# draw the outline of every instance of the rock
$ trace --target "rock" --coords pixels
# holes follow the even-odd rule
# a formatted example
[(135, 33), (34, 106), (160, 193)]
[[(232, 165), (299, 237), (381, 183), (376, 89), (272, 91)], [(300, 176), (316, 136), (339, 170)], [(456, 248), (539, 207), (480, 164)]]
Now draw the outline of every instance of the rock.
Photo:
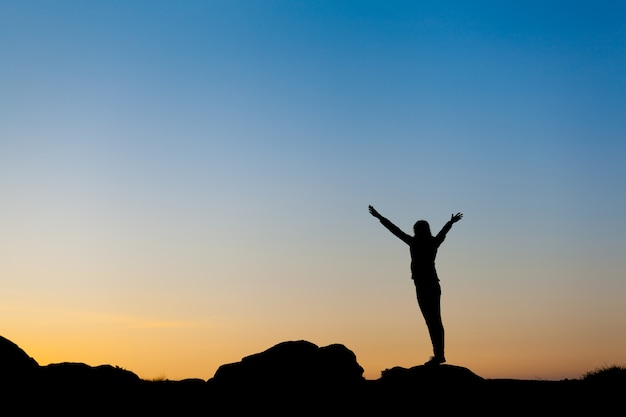
[(33, 358), (29, 356), (17, 345), (4, 337), (0, 336), (0, 377), (3, 382), (12, 381), (16, 379), (29, 378), (38, 370), (39, 366), (37, 362)]
[(244, 357), (240, 362), (222, 365), (207, 383), (211, 393), (213, 406), (220, 409), (227, 409), (230, 415), (241, 415), (254, 412), (267, 411), (274, 415), (314, 414), (327, 415), (352, 415), (358, 402), (359, 389), (365, 384), (363, 369), (357, 362), (354, 353), (341, 344), (335, 344), (321, 348), (307, 341), (300, 340), (280, 343), (260, 353)]
[(441, 387), (453, 385), (466, 385), (479, 383), (485, 380), (465, 367), (443, 364), (441, 365), (422, 365), (413, 367), (408, 369), (400, 367), (396, 367), (383, 371), (380, 380), (383, 384), (400, 385), (415, 387)]
[(77, 388), (108, 387), (113, 387), (120, 388), (135, 384), (141, 381), (137, 375), (130, 371), (109, 365), (102, 365), (94, 367), (81, 363), (76, 363), (64, 362), (66, 363), (51, 364), (41, 368), (42, 381), (51, 385), (62, 385)]
[[(33, 382), (32, 388), (37, 395), (36, 405), (38, 413), (52, 409), (57, 409), (67, 415), (88, 415), (92, 414), (103, 415), (132, 415), (142, 403), (142, 380), (132, 372), (110, 365), (90, 366), (83, 363), (76, 363), (64, 362), (41, 367), (39, 380)], [(34, 415), (35, 410), (28, 410)]]
[(245, 389), (253, 389), (278, 388), (292, 391), (303, 388), (324, 387), (355, 384), (363, 381), (363, 369), (357, 362), (354, 353), (341, 344), (334, 344), (321, 348), (310, 342), (301, 340), (282, 342), (262, 352), (245, 357), (239, 362), (220, 366), (212, 379), (208, 381), (211, 385), (224, 387), (235, 386)]
[(485, 402), (484, 385), (484, 379), (466, 368), (458, 366), (445, 365), (422, 365), (409, 368), (396, 367), (383, 371), (380, 378), (376, 380), (368, 387), (369, 393), (370, 409), (389, 415), (403, 414), (408, 412), (423, 413), (434, 410), (438, 413), (445, 415), (456, 413), (464, 413), (477, 407), (481, 410), (481, 403)]

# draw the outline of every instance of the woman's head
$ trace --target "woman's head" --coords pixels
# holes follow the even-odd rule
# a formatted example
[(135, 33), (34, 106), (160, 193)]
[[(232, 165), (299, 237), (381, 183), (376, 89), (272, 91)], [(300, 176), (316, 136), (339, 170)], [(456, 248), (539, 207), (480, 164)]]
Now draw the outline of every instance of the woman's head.
[(426, 236), (428, 237), (432, 237), (429, 224), (426, 220), (420, 220), (415, 223), (413, 228), (415, 236), (422, 237)]

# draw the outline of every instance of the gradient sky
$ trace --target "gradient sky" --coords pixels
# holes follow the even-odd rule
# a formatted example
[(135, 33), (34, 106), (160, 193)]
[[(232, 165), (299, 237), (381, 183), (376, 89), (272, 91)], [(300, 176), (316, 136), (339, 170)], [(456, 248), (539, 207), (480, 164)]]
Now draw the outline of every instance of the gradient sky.
[(355, 353), (368, 378), (376, 379), (385, 368), (420, 365), (431, 355), (431, 346), (410, 279), (408, 248), (367, 213), (369, 203), (408, 233), (416, 219), (427, 219), (436, 232), (455, 211), (463, 212), (438, 254), (448, 361), (488, 378), (574, 379), (598, 367), (626, 363), (626, 4), (620, 1), (112, 1), (3, 1), (0, 7), (0, 332), (43, 365), (66, 361), (118, 365), (145, 378), (211, 378), (218, 367), (287, 340), (308, 340), (320, 346), (341, 342)]

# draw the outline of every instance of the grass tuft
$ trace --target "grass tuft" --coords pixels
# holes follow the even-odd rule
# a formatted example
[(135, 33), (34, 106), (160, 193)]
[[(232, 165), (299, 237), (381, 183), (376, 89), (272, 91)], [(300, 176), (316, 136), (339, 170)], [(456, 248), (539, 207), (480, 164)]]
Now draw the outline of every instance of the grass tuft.
[(626, 384), (626, 367), (621, 365), (611, 365), (607, 366), (605, 365), (587, 373), (583, 375), (583, 380), (588, 381), (602, 383), (617, 383)]

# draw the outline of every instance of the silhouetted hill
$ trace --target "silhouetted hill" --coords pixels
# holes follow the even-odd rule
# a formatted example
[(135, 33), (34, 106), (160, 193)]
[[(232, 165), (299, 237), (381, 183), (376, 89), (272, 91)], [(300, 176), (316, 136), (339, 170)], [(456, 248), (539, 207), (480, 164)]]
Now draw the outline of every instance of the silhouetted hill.
[(112, 365), (89, 366), (85, 364), (68, 362), (41, 366), (13, 342), (0, 337), (0, 375), (2, 399), (1, 414), (13, 409), (13, 415), (28, 415), (60, 413), (64, 415), (240, 415), (268, 413), (274, 415), (394, 415), (442, 413), (446, 415), (452, 413), (491, 415), (556, 415), (589, 413), (595, 415), (622, 409), (621, 399), (626, 388), (626, 370), (618, 367), (588, 374), (584, 379), (555, 381), (511, 380), (484, 379), (466, 368), (453, 365), (416, 366), (411, 368), (393, 367), (384, 371), (378, 380), (366, 380), (353, 352), (341, 344), (319, 347), (308, 341), (289, 341), (278, 344), (262, 352), (245, 357), (239, 362), (222, 365), (210, 380), (188, 379), (180, 381), (144, 381), (132, 372)]

